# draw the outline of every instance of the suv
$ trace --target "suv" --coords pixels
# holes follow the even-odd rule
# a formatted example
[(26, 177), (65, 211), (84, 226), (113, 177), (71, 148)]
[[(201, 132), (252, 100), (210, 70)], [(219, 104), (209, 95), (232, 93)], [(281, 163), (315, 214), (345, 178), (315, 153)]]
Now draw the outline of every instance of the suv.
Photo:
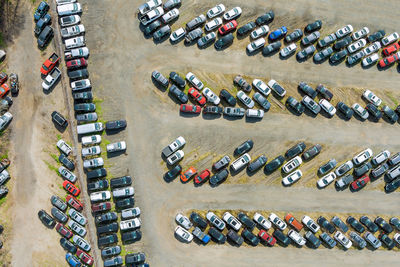
[(238, 217), (241, 222), (242, 222), (245, 227), (251, 231), (253, 230), (256, 225), (256, 223), (252, 220), (245, 214), (243, 212), (239, 212)]
[(337, 176), (338, 177), (342, 176), (343, 175), (349, 171), (353, 168), (353, 164), (351, 160), (350, 160), (336, 168), (335, 173)]
[(317, 219), (317, 223), (321, 226), (323, 227), (331, 234), (336, 230), (334, 226), (334, 225), (331, 224), (325, 217), (321, 216)]
[(321, 244), (321, 242), (311, 231), (307, 231), (305, 235), (305, 237), (311, 244), (314, 248), (318, 248)]
[(67, 127), (68, 126), (68, 122), (67, 121), (59, 112), (55, 111), (53, 111), (51, 115), (53, 121), (59, 126), (63, 128)]
[(382, 245), (381, 241), (378, 240), (372, 233), (368, 232), (367, 231), (364, 235), (365, 240), (375, 249), (377, 249)]
[(223, 220), (231, 227), (235, 230), (237, 231), (241, 228), (242, 224), (230, 213), (229, 212), (225, 212), (223, 216)]
[(208, 225), (206, 220), (197, 213), (196, 212), (192, 212), (190, 216), (190, 220), (194, 223), (194, 225), (198, 226), (201, 230), (204, 230), (207, 226)]
[(350, 174), (347, 174), (347, 175), (341, 178), (335, 182), (335, 186), (339, 189), (343, 189), (348, 186), (348, 185), (354, 181), (354, 176)]
[(246, 141), (240, 145), (234, 150), (234, 154), (237, 155), (242, 155), (242, 154), (247, 152), (251, 150), (252, 149), (254, 144), (252, 140), (251, 141), (250, 139)]
[(358, 220), (351, 216), (349, 216), (346, 220), (346, 222), (352, 226), (357, 232), (362, 233), (366, 230), (365, 229), (360, 222), (356, 221)]
[(234, 78), (234, 83), (238, 85), (240, 88), (246, 92), (250, 92), (252, 87), (251, 86), (242, 76), (239, 75)]
[(248, 153), (245, 153), (234, 161), (231, 165), (231, 169), (236, 172), (237, 171), (238, 171), (248, 164), (251, 160), (251, 158)]
[(306, 147), (305, 143), (304, 142), (300, 142), (292, 147), (286, 151), (285, 156), (286, 158), (290, 159), (298, 155), (303, 152)]
[(273, 234), (273, 235), (276, 239), (277, 240), (285, 247), (289, 245), (291, 242), (289, 237), (287, 236), (281, 231), (277, 229), (276, 229)]
[(351, 108), (342, 102), (338, 102), (336, 106), (339, 111), (341, 111), (347, 120), (351, 119), (352, 115), (353, 117), (354, 112)]
[(124, 177), (115, 178), (111, 179), (110, 182), (110, 187), (113, 189), (117, 187), (121, 187), (130, 186), (132, 184), (132, 180), (131, 176), (122, 176)]
[(230, 229), (227, 234), (226, 236), (231, 240), (238, 246), (241, 246), (244, 240), (243, 237), (239, 236), (233, 229)]
[(285, 159), (281, 154), (280, 156), (279, 156), (272, 160), (268, 163), (266, 164), (264, 168), (264, 172), (268, 174), (271, 173), (276, 170), (284, 163)]
[(310, 86), (306, 83), (304, 82), (300, 82), (299, 87), (299, 89), (303, 91), (304, 93), (305, 94), (312, 98), (313, 99), (317, 96), (317, 92)]
[(53, 28), (49, 26), (46, 26), (42, 31), (38, 37), (37, 41), (38, 45), (40, 48), (44, 48), (51, 38), (53, 37), (54, 33)]
[(225, 227), (225, 223), (217, 216), (212, 212), (210, 210), (206, 215), (207, 220), (213, 225), (217, 228), (222, 231)]
[(297, 114), (301, 115), (304, 111), (305, 110), (304, 106), (293, 97), (291, 96), (290, 95), (286, 101), (286, 105), (287, 105), (293, 109)]
[(331, 248), (335, 247), (337, 243), (336, 242), (336, 241), (325, 232), (324, 232), (319, 236), (321, 240), (325, 242), (327, 246), (328, 245)]
[(320, 226), (317, 225), (309, 216), (305, 215), (304, 217), (303, 215), (302, 221), (305, 226), (310, 229), (313, 233), (317, 233), (319, 231), (320, 227)]
[(305, 95), (302, 100), (302, 104), (306, 107), (313, 113), (316, 115), (321, 111), (321, 107), (311, 98), (307, 95)]
[(377, 225), (370, 219), (366, 216), (362, 216), (361, 218), (360, 216), (360, 222), (365, 225), (368, 229), (370, 231), (373, 233), (377, 232), (379, 229)]

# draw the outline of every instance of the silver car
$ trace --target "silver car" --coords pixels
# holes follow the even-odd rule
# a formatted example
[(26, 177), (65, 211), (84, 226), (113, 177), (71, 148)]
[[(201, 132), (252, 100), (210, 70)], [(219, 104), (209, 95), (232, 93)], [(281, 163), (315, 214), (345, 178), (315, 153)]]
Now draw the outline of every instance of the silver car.
[(364, 235), (365, 240), (374, 248), (377, 249), (382, 245), (381, 241), (376, 238), (372, 233), (368, 232), (367, 231)]
[(193, 30), (188, 33), (187, 34), (185, 38), (185, 41), (188, 43), (190, 43), (198, 38), (200, 38), (202, 36), (203, 32), (201, 28), (197, 28)]
[(318, 41), (318, 46), (322, 48), (329, 45), (334, 42), (337, 40), (335, 39), (337, 39), (335, 34), (333, 33), (329, 35)]
[(208, 45), (212, 43), (216, 40), (216, 34), (213, 32), (210, 33), (200, 38), (197, 43), (199, 47), (203, 47)]
[(205, 22), (206, 21), (206, 17), (202, 14), (201, 15), (193, 19), (189, 22), (186, 25), (186, 29), (189, 31), (199, 26)]
[(226, 107), (225, 107), (223, 111), (223, 115), (224, 114), (228, 116), (241, 117), (243, 117), (245, 113), (245, 109), (243, 108)]
[(237, 97), (245, 106), (249, 108), (253, 108), (254, 106), (254, 101), (242, 91), (240, 90), (239, 92), (238, 90)]
[(319, 106), (313, 99), (312, 99), (308, 96), (307, 95), (303, 97), (302, 102), (304, 105), (306, 107), (315, 114), (317, 115), (321, 110), (320, 104)]
[(307, 58), (313, 54), (316, 50), (315, 46), (313, 45), (311, 45), (309, 46), (297, 53), (296, 58), (299, 60), (303, 60)]
[(319, 52), (314, 55), (314, 60), (317, 62), (319, 62), (326, 59), (327, 58), (333, 53), (333, 49), (330, 47), (327, 48)]
[(114, 189), (112, 192), (114, 198), (120, 198), (132, 196), (134, 195), (134, 189), (131, 185), (130, 187), (126, 187), (122, 188)]
[(359, 61), (365, 56), (365, 52), (364, 51), (360, 51), (352, 55), (348, 56), (347, 61), (350, 65), (351, 65)]
[(314, 31), (316, 32), (313, 32), (302, 39), (301, 43), (304, 45), (306, 45), (310, 44), (314, 42), (320, 37), (320, 33), (318, 31)]

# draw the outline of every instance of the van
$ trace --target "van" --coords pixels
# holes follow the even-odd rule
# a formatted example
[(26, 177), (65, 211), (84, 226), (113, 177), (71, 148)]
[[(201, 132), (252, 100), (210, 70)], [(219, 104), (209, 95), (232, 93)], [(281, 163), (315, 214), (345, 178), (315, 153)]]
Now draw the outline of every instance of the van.
[(65, 47), (66, 49), (70, 49), (80, 47), (85, 45), (85, 40), (83, 36), (78, 36), (78, 37), (67, 39), (65, 41)]
[(386, 174), (387, 177), (389, 181), (391, 181), (397, 177), (400, 176), (400, 164), (396, 166), (389, 170)]
[(103, 131), (103, 124), (100, 122), (96, 122), (98, 123), (92, 123), (88, 124), (80, 125), (77, 126), (77, 133), (80, 134), (86, 134), (95, 132), (99, 132)]
[(398, 164), (399, 162), (400, 164), (400, 152), (397, 153), (391, 157), (388, 161), (389, 166), (392, 167)]
[(248, 164), (251, 160), (251, 158), (248, 153), (246, 153), (244, 154), (233, 162), (231, 166), (231, 167), (233, 171), (237, 171), (239, 170)]

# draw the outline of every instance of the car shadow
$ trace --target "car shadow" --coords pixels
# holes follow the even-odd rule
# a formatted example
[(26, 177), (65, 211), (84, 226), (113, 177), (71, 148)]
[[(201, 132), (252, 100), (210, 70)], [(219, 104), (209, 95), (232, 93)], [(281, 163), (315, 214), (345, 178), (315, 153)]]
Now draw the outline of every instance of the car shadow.
[(153, 43), (157, 45), (162, 43), (166, 41), (168, 38), (169, 40), (169, 36), (171, 35), (166, 35), (160, 39), (157, 39), (157, 40), (153, 38)]
[(328, 61), (330, 66), (335, 66), (339, 65), (345, 60), (347, 56), (344, 57), (339, 60), (339, 61), (332, 63), (331, 60)]
[(222, 117), (222, 114), (213, 114), (207, 113), (206, 115), (203, 111), (202, 114), (202, 118), (206, 120), (213, 120), (218, 119)]
[(108, 135), (114, 135), (119, 133), (125, 130), (125, 128), (121, 128), (123, 129), (117, 129), (109, 130), (105, 129), (105, 133)]
[(379, 63), (377, 66), (378, 71), (385, 71), (393, 66), (393, 64), (383, 67), (380, 67)]
[(117, 157), (121, 155), (127, 155), (129, 154), (125, 151), (127, 150), (122, 150), (124, 151), (109, 152), (107, 152), (107, 158), (112, 158)]
[(246, 115), (245, 120), (245, 122), (248, 123), (256, 123), (262, 121), (262, 118), (248, 117)]
[[(392, 124), (392, 126), (395, 122), (390, 121), (387, 117), (388, 116), (383, 115), (382, 118), (382, 120), (389, 124)], [(383, 113), (382, 110), (381, 112)]]
[(290, 55), (283, 57), (280, 52), (279, 55), (280, 60), (287, 60), (293, 57), (294, 54), (295, 56), (295, 53), (291, 53)]
[(184, 103), (181, 103), (175, 96), (175, 95), (168, 90), (168, 94), (167, 94), (170, 99), (176, 104), (180, 106), (181, 104), (185, 104), (188, 102)]
[(296, 116), (299, 117), (302, 115), (298, 113), (293, 109), (293, 108), (285, 103), (285, 106), (286, 108), (291, 114)]
[(349, 121), (351, 118), (350, 119), (348, 118), (340, 111), (339, 110), (336, 106), (335, 108), (337, 109), (337, 111), (335, 115), (340, 118), (340, 119), (345, 121)]
[(242, 40), (250, 36), (251, 32), (250, 30), (249, 32), (248, 32), (244, 34), (240, 35), (236, 32), (236, 37), (238, 40)]
[(54, 126), (60, 133), (64, 133), (66, 129), (68, 126), (68, 125), (65, 127), (63, 127), (58, 124), (52, 120), (52, 122)]
[(58, 78), (54, 84), (47, 90), (46, 91), (43, 87), (42, 90), (45, 95), (48, 95), (52, 93), (52, 92), (60, 82), (61, 81), (61, 77), (59, 78)]
[(370, 65), (366, 66), (365, 66), (362, 64), (360, 64), (363, 70), (364, 69), (366, 69), (364, 70), (369, 69), (373, 67), (377, 66), (378, 69), (380, 67), (376, 64), (378, 63), (376, 62)]
[(306, 107), (305, 106), (304, 114), (310, 117), (315, 118), (316, 118), (318, 114), (316, 114), (311, 111)]
[(255, 56), (260, 53), (263, 49), (264, 48), (260, 48), (252, 52), (249, 52), (246, 46), (246, 55), (249, 56)]
[(313, 55), (313, 60), (314, 64), (315, 64), (319, 65), (324, 63), (325, 62), (330, 58), (328, 57), (324, 58), (323, 60), (317, 61), (315, 59)]
[(190, 42), (187, 42), (185, 39), (184, 44), (185, 47), (190, 47), (194, 45), (195, 44), (197, 44), (197, 41), (199, 38), (196, 39)]
[(243, 119), (244, 116), (231, 116), (223, 114), (223, 118), (230, 121), (235, 121)]
[(354, 113), (353, 117), (357, 120), (361, 122), (367, 121), (366, 120), (362, 118), (356, 113)]
[(200, 114), (198, 113), (191, 113), (179, 111), (179, 115), (182, 117), (187, 118), (191, 118), (200, 116)]
[(156, 79), (153, 78), (155, 77), (151, 77), (152, 82), (155, 87), (159, 90), (163, 92), (164, 92), (166, 91), (168, 87), (165, 87), (158, 83)]
[(215, 43), (215, 39), (214, 41), (210, 42), (203, 46), (200, 46), (197, 44), (198, 49), (203, 50), (207, 49), (209, 47)]
[(265, 57), (271, 57), (277, 54), (280, 50), (278, 49), (276, 50), (275, 50), (267, 54), (263, 53), (261, 54)]

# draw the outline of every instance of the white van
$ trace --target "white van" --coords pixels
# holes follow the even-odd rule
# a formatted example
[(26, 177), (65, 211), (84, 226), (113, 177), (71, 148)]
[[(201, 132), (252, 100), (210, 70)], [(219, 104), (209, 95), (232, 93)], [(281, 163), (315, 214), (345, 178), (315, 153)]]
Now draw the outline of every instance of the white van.
[(80, 134), (86, 134), (95, 132), (99, 132), (103, 131), (103, 124), (99, 122), (95, 123), (94, 123), (79, 125), (77, 127), (77, 133)]
[(386, 175), (387, 175), (387, 176), (390, 180), (390, 181), (398, 177), (399, 175), (400, 177), (400, 164), (396, 166), (389, 170)]
[(137, 228), (141, 226), (141, 222), (140, 219), (136, 218), (133, 219), (120, 222), (120, 229), (121, 231), (133, 229)]
[(231, 165), (231, 167), (233, 171), (237, 171), (239, 170), (248, 164), (251, 160), (251, 158), (248, 153), (246, 153), (244, 154), (233, 162)]
[(65, 41), (65, 45), (66, 49), (70, 49), (84, 46), (85, 44), (85, 40), (83, 36), (78, 36), (78, 37), (67, 39)]

